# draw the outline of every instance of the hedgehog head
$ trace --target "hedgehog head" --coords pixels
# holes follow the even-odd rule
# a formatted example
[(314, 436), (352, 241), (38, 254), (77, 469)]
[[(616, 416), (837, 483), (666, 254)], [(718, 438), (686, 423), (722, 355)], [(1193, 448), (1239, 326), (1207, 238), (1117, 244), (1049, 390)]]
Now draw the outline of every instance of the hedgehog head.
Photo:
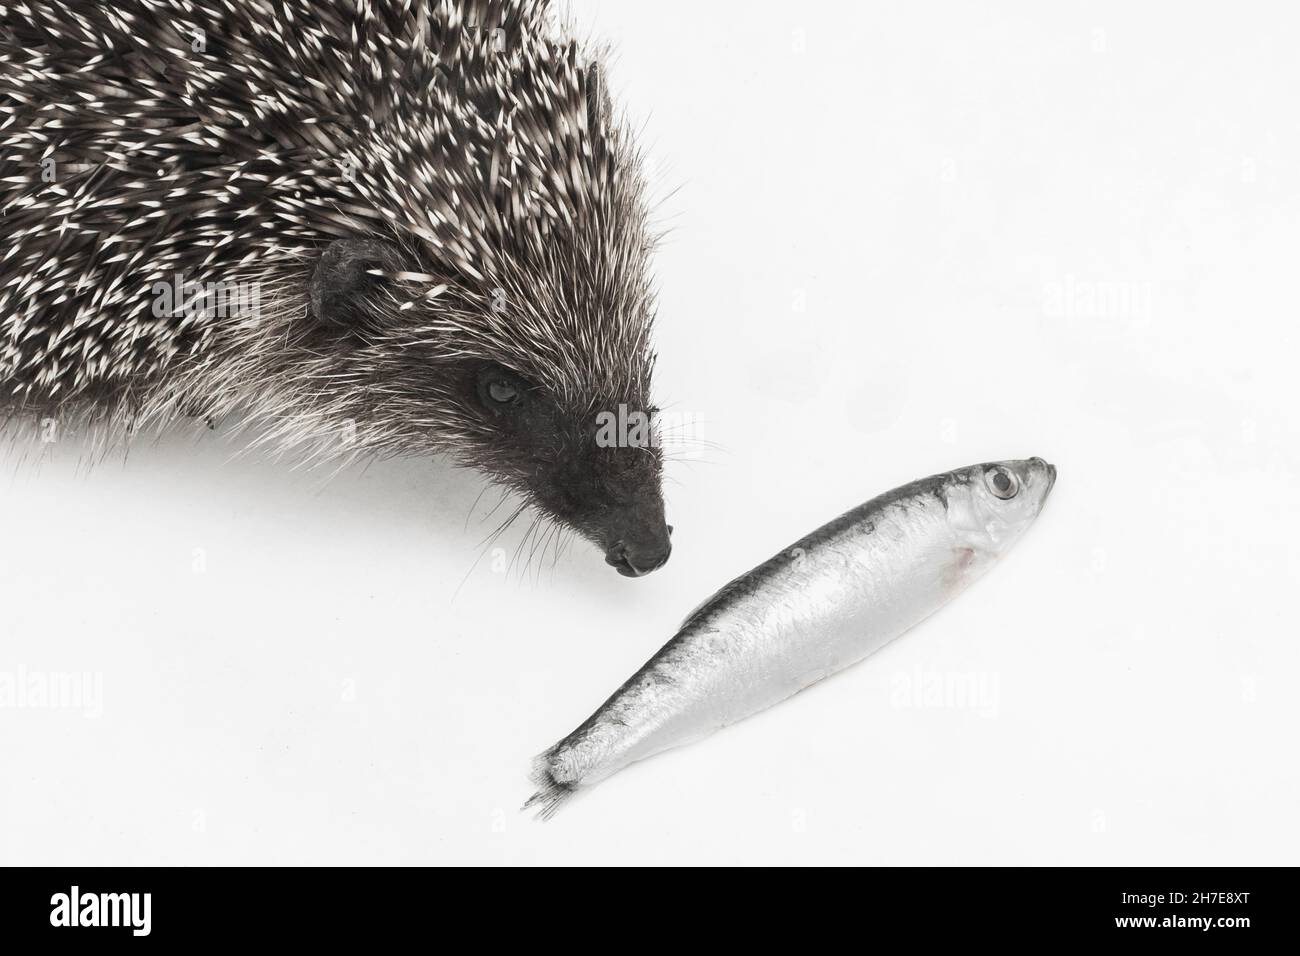
[(624, 130), (612, 119), (596, 63), (582, 63), (576, 47), (550, 42), (540, 28), (508, 24), (496, 33), (501, 47), (460, 37), (452, 45), (461, 58), (457, 81), (405, 84), (346, 149), (354, 162), (346, 206), (384, 210), (384, 226), (334, 240), (320, 252), (309, 279), (309, 312), (330, 356), (330, 391), (343, 382), (364, 398), (346, 412), (382, 446), (445, 451), (526, 497), (537, 509), (596, 544), (620, 573), (637, 577), (663, 565), (671, 549), (661, 489), (662, 456), (652, 428), (650, 331), (654, 304), (647, 269), (652, 247), (637, 160)]
[[(318, 326), (310, 348), (329, 359), (316, 375), (299, 377), (299, 382), (329, 382), (323, 393), (337, 396), (322, 424), (354, 423), (366, 446), (448, 453), (520, 494), (538, 510), (603, 548), (607, 561), (623, 574), (636, 577), (661, 567), (671, 550), (661, 491), (662, 457), (652, 424), (649, 295), (615, 285), (603, 291), (571, 281), (592, 265), (552, 255), (511, 262), (521, 272), (471, 284), (441, 272), (427, 249), (409, 250), (368, 239), (335, 241), (323, 252), (309, 282), (310, 318)], [(552, 235), (554, 250), (573, 239)]]
[[(212, 418), (237, 418), (273, 449), (305, 444), (322, 453), (373, 454), (447, 454), (526, 496), (538, 509), (597, 544), (620, 571), (635, 576), (661, 565), (670, 551), (661, 490), (662, 455), (644, 428), (619, 428), (602, 441), (602, 420), (650, 416), (651, 238), (638, 159), (625, 123), (612, 117), (597, 55), (581, 50), (552, 23), (545, 0), (291, 0), (268, 4), (130, 0), (96, 5), (35, 0), (0, 13), (0, 51), (15, 61), (0, 73), (0, 125), (9, 137), (0, 164), (0, 203), (8, 246), (0, 265), (0, 406), (70, 413), (83, 405), (129, 431), (199, 409)], [(189, 284), (248, 287), (257, 305), (249, 310), (194, 309)]]

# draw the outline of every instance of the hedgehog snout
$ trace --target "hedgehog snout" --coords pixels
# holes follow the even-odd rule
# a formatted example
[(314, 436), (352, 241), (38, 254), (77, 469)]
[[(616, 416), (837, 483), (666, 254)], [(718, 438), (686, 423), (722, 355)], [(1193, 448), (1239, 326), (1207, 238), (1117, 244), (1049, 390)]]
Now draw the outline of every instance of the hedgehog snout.
[(672, 527), (661, 522), (659, 526), (642, 529), (636, 536), (624, 536), (612, 542), (606, 553), (606, 561), (624, 576), (637, 577), (648, 574), (662, 567), (668, 560), (672, 550), (671, 537)]

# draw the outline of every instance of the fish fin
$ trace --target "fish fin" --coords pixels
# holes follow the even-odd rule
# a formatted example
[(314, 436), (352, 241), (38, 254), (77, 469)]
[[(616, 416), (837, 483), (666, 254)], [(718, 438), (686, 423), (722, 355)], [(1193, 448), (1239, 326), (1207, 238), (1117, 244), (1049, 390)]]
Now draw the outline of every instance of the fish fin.
[(550, 768), (550, 762), (557, 749), (552, 748), (535, 757), (529, 779), (540, 788), (522, 806), (521, 811), (535, 806), (539, 808), (536, 814), (537, 820), (549, 820), (563, 803), (572, 795), (575, 789), (572, 784), (562, 783), (555, 779)]
[(696, 616), (700, 612), (713, 602), (718, 595), (714, 594), (705, 599), (695, 606), (685, 617), (681, 622), (678, 628), (677, 634), (686, 629)]

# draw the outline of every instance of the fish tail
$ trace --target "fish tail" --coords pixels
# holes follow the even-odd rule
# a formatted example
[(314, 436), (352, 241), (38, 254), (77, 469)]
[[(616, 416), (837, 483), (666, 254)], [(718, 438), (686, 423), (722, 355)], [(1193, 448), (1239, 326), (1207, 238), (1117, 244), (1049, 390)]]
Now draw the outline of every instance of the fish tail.
[(538, 807), (536, 817), (541, 820), (549, 820), (557, 810), (574, 792), (574, 785), (556, 781), (551, 769), (551, 761), (558, 749), (558, 745), (540, 754), (534, 759), (529, 779), (540, 788), (526, 801), (521, 809)]

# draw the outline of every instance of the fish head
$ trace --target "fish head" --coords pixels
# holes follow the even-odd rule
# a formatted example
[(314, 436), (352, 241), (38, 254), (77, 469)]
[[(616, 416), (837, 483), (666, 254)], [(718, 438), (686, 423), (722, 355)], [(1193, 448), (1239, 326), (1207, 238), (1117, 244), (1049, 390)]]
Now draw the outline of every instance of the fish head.
[(994, 558), (1006, 552), (1035, 520), (1043, 507), (1056, 479), (1056, 467), (1035, 456), (1029, 459), (992, 462), (977, 465), (951, 473), (945, 492), (949, 524), (957, 534), (960, 547), (970, 550), (972, 556)]

